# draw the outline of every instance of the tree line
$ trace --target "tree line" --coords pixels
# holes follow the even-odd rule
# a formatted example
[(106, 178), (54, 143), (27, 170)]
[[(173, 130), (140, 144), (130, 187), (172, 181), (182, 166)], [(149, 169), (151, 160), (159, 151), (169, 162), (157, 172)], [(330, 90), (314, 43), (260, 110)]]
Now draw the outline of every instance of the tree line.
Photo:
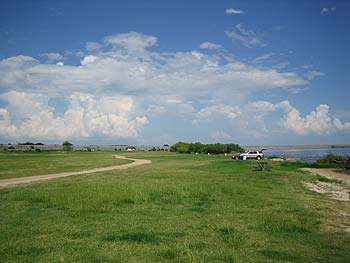
[(213, 144), (203, 144), (199, 142), (192, 143), (178, 142), (177, 143), (171, 146), (170, 149), (171, 152), (186, 153), (198, 153), (209, 154), (207, 153), (214, 154), (228, 153), (235, 152), (244, 152), (243, 148), (237, 144), (223, 144), (219, 143)]

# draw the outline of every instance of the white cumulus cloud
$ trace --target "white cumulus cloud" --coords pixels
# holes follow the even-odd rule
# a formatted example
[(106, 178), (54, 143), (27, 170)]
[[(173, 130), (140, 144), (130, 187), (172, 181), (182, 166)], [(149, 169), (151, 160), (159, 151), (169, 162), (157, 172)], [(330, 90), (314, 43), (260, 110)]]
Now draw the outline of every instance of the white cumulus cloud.
[(290, 105), (289, 101), (284, 101), (277, 105), (284, 110), (285, 114), (282, 119), (282, 123), (283, 127), (292, 131), (300, 135), (312, 134), (323, 135), (333, 133), (339, 131), (346, 130), (350, 130), (350, 123), (343, 123), (338, 119), (333, 117), (330, 113), (330, 107), (325, 104), (320, 104), (316, 109), (312, 111), (304, 117), (302, 117), (298, 109)]
[(77, 138), (96, 136), (115, 138), (135, 138), (148, 122), (147, 116), (139, 115), (135, 115), (134, 108), (134, 102), (132, 98), (123, 96), (94, 96), (90, 94), (74, 93), (68, 97), (69, 102), (69, 106), (61, 116), (55, 116), (54, 109), (48, 105), (48, 98), (39, 94), (12, 91), (2, 95), (1, 98), (7, 102), (7, 109), (0, 107), (0, 137), (16, 139), (28, 138), (37, 139), (54, 139)]
[[(32, 57), (20, 55), (0, 60), (0, 94), (2, 102), (1, 107), (1, 124), (0, 138), (63, 138), (92, 137), (135, 138), (140, 135), (147, 122), (158, 116), (165, 115), (170, 112), (195, 123), (219, 120), (223, 118), (229, 120), (237, 120), (241, 110), (234, 104), (245, 103), (244, 98), (253, 93), (275, 89), (298, 89), (308, 84), (309, 80), (295, 71), (273, 68), (261, 68), (252, 63), (235, 59), (225, 51), (208, 54), (197, 50), (165, 52), (156, 51), (153, 47), (158, 43), (157, 37), (133, 32), (106, 36), (100, 43), (86, 44), (86, 51), (79, 54), (80, 64), (44, 63)], [(49, 105), (49, 99), (64, 98), (69, 104), (62, 114), (58, 114), (59, 110)], [(250, 108), (262, 112), (271, 110), (271, 105), (265, 102), (251, 103)], [(213, 49), (217, 44), (208, 42), (204, 47)], [(246, 34), (251, 34), (240, 25), (240, 30)], [(196, 105), (201, 105), (201, 109), (195, 109)]]

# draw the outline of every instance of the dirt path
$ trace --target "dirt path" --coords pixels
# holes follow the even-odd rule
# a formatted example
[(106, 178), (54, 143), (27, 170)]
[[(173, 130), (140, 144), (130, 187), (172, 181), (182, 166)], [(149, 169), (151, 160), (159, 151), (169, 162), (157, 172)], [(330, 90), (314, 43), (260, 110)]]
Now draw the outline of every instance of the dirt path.
[(304, 185), (309, 189), (316, 192), (328, 195), (332, 199), (343, 201), (350, 201), (350, 176), (343, 173), (337, 171), (336, 169), (302, 168), (302, 170), (315, 174), (326, 177), (329, 179), (333, 179), (340, 180), (341, 184), (326, 182), (317, 181), (313, 182), (304, 182)]
[(81, 171), (75, 172), (68, 172), (51, 174), (35, 176), (16, 178), (8, 179), (4, 179), (0, 180), (0, 188), (5, 187), (13, 187), (34, 182), (48, 180), (52, 180), (58, 178), (72, 176), (89, 174), (106, 171), (127, 169), (141, 165), (150, 164), (151, 162), (150, 160), (129, 158), (119, 155), (113, 155), (113, 158), (129, 160), (134, 161), (131, 163), (125, 164), (100, 168), (96, 168), (88, 170)]

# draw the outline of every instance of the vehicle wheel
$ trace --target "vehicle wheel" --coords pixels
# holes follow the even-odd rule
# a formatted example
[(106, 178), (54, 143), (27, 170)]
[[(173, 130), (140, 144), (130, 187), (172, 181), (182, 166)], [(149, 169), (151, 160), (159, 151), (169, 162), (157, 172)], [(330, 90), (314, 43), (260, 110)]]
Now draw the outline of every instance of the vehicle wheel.
[(259, 156), (258, 155), (257, 160), (260, 160), (262, 158)]

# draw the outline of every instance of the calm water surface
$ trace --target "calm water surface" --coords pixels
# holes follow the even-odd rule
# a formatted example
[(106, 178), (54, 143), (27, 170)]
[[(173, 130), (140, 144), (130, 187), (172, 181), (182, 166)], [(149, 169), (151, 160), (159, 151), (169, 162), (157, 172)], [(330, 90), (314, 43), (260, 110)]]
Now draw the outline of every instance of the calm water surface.
[(350, 156), (350, 147), (346, 147), (348, 148), (329, 148), (319, 149), (315, 148), (315, 149), (310, 148), (304, 149), (268, 149), (264, 151), (265, 156), (272, 156), (274, 155), (282, 157), (288, 157), (297, 158), (303, 161), (308, 162), (314, 162), (328, 154), (332, 154), (344, 156)]

